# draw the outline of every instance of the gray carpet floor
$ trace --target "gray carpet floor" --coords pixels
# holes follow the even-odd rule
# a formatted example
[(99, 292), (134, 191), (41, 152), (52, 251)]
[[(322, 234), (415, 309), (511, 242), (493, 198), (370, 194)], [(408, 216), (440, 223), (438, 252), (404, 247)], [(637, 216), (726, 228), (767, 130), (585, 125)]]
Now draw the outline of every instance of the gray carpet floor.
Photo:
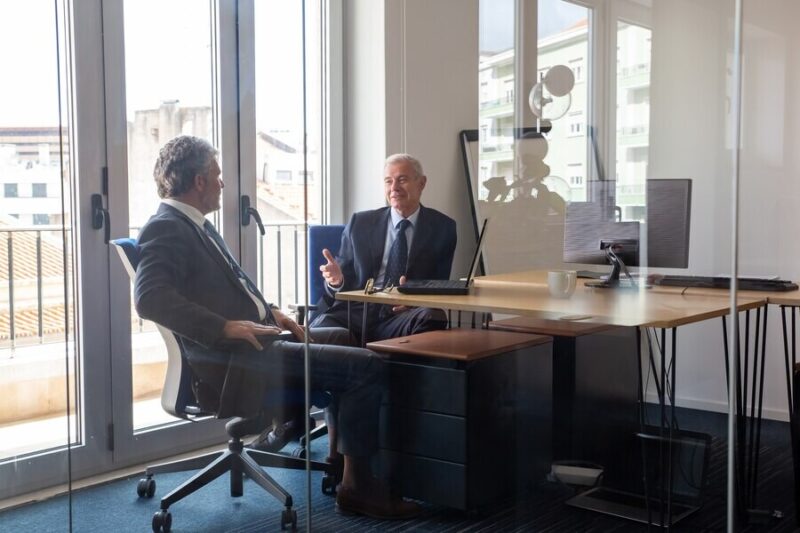
[[(436, 506), (425, 506), (423, 515), (412, 521), (384, 522), (361, 517), (341, 516), (334, 511), (334, 498), (322, 494), (320, 490), (321, 475), (315, 472), (312, 476), (312, 530), (323, 532), (479, 532), (514, 531), (537, 532), (636, 532), (649, 530), (645, 525), (567, 506), (564, 502), (575, 494), (572, 488), (542, 481), (530, 493), (496, 505), (478, 515), (470, 515)], [(230, 498), (228, 491), (228, 479), (224, 476), (171, 508), (174, 532), (260, 532), (279, 531), (281, 505), (247, 479), (243, 498)], [(136, 494), (137, 476), (73, 492), (72, 500), (72, 532), (149, 532), (152, 515), (158, 508), (158, 497), (189, 477), (188, 473), (157, 475), (158, 490), (154, 499), (139, 499)], [(749, 532), (783, 532), (796, 531), (793, 501), (793, 475), (787, 423), (770, 422), (765, 425), (762, 442), (758, 496), (758, 507), (782, 511), (784, 518), (765, 524), (742, 524), (737, 530)], [(726, 449), (720, 421), (697, 419), (694, 425), (702, 425), (713, 437), (710, 453), (708, 484), (701, 509), (675, 526), (675, 531), (700, 532), (725, 532), (725, 511)], [(9, 510), (0, 514), (0, 532), (69, 532), (69, 501), (65, 495), (45, 501)], [(267, 469), (293, 496), (299, 520), (299, 530), (305, 530), (307, 522), (305, 472)], [(321, 450), (327, 447), (321, 440), (314, 447)]]

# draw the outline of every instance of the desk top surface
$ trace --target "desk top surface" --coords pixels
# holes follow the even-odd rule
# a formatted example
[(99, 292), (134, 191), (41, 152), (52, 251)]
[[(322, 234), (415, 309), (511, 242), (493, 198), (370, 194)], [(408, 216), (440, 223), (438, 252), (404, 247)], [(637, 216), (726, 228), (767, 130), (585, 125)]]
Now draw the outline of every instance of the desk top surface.
[[(476, 278), (476, 284), (486, 285), (505, 284), (535, 284), (547, 286), (547, 271), (523, 271), (512, 273), (485, 276)], [(768, 303), (780, 305), (800, 305), (800, 290), (781, 292), (746, 290), (740, 290), (736, 292), (740, 299), (748, 299), (761, 300), (766, 299)], [(726, 289), (719, 289), (700, 287), (686, 287), (659, 285), (652, 285), (647, 291), (655, 293), (664, 293), (694, 296), (708, 296), (730, 298), (730, 291)], [(578, 285), (580, 286), (587, 282), (594, 281), (589, 279), (578, 279)]]
[[(579, 279), (575, 292), (568, 298), (555, 298), (549, 295), (546, 283), (546, 271), (529, 271), (510, 274), (477, 277), (469, 295), (411, 295), (392, 292), (367, 295), (360, 291), (351, 291), (337, 294), (337, 299), (374, 303), (430, 307), (454, 310), (498, 313), (578, 320), (582, 322), (623, 326), (641, 326), (669, 328), (727, 315), (730, 309), (729, 298), (722, 297), (728, 291), (700, 292), (708, 289), (700, 289), (690, 294), (681, 294), (683, 288), (669, 287), (643, 290), (623, 289), (599, 289), (584, 286), (587, 280)], [(765, 293), (740, 294), (737, 303), (739, 310), (753, 309), (767, 304)]]

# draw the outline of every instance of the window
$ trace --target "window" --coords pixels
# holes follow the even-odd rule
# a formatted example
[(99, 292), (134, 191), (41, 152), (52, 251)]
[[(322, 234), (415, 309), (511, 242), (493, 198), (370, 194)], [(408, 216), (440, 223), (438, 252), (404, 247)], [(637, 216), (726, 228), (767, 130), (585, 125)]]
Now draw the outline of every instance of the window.
[(50, 214), (33, 214), (32, 221), (34, 225), (46, 225), (50, 223)]
[(568, 136), (578, 136), (583, 135), (584, 129), (584, 121), (582, 112), (577, 112), (573, 113), (570, 113), (568, 120)]
[(275, 174), (275, 181), (283, 183), (290, 183), (292, 180), (292, 170), (277, 170)]
[(514, 79), (505, 80), (504, 85), (504, 96), (506, 102), (512, 102), (514, 99)]
[(43, 183), (33, 183), (32, 186), (31, 197), (36, 198), (42, 198), (47, 197), (47, 184)]
[(299, 171), (298, 174), (298, 183), (300, 184), (304, 183), (304, 179), (305, 181), (306, 179), (309, 184), (314, 182), (314, 172), (312, 171), (303, 172), (305, 171)]
[(584, 182), (584, 176), (583, 165), (580, 163), (571, 163), (567, 165), (568, 180), (570, 187), (579, 187), (583, 186)]
[(14, 183), (5, 183), (4, 186), (4, 197), (9, 198), (14, 198), (18, 197), (18, 184)]
[(583, 67), (582, 69), (583, 58), (577, 58), (579, 59), (570, 60), (568, 65), (573, 72), (576, 82), (583, 81)]

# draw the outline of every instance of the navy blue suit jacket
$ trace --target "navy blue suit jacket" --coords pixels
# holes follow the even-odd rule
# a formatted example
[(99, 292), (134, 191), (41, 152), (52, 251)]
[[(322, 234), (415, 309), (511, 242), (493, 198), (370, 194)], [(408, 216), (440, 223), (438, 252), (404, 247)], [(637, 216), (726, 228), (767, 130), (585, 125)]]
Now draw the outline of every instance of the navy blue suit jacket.
[[(381, 267), (390, 215), (390, 207), (355, 213), (343, 231), (340, 250), (337, 259), (344, 277), (343, 291), (363, 289), (369, 278), (377, 279)], [(407, 279), (449, 279), (457, 238), (455, 221), (437, 210), (421, 206), (409, 252), (406, 275)], [(319, 312), (332, 311), (346, 308), (346, 302), (336, 301), (331, 295), (325, 295)]]
[[(137, 270), (134, 291), (135, 306), (140, 317), (157, 323), (176, 333), (184, 353), (195, 375), (210, 393), (209, 397), (199, 399), (205, 408), (224, 411), (219, 416), (236, 414), (245, 415), (251, 414), (260, 406), (263, 395), (263, 385), (238, 369), (230, 370), (232, 357), (248, 357), (248, 353), (233, 353), (230, 345), (225, 345), (222, 334), (226, 320), (248, 320), (260, 323), (258, 310), (248, 292), (204, 231), (177, 209), (162, 203), (157, 212), (141, 229), (138, 239), (140, 250), (140, 262)], [(212, 405), (215, 398), (221, 405)]]

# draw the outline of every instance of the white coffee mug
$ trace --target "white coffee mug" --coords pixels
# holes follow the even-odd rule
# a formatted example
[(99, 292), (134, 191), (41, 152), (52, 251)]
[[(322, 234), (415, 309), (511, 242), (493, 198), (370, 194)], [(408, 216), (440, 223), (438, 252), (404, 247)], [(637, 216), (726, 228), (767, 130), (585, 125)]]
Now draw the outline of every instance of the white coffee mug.
[(548, 271), (548, 288), (551, 296), (558, 298), (569, 298), (575, 290), (577, 278), (577, 272), (573, 270), (561, 270), (557, 271)]

